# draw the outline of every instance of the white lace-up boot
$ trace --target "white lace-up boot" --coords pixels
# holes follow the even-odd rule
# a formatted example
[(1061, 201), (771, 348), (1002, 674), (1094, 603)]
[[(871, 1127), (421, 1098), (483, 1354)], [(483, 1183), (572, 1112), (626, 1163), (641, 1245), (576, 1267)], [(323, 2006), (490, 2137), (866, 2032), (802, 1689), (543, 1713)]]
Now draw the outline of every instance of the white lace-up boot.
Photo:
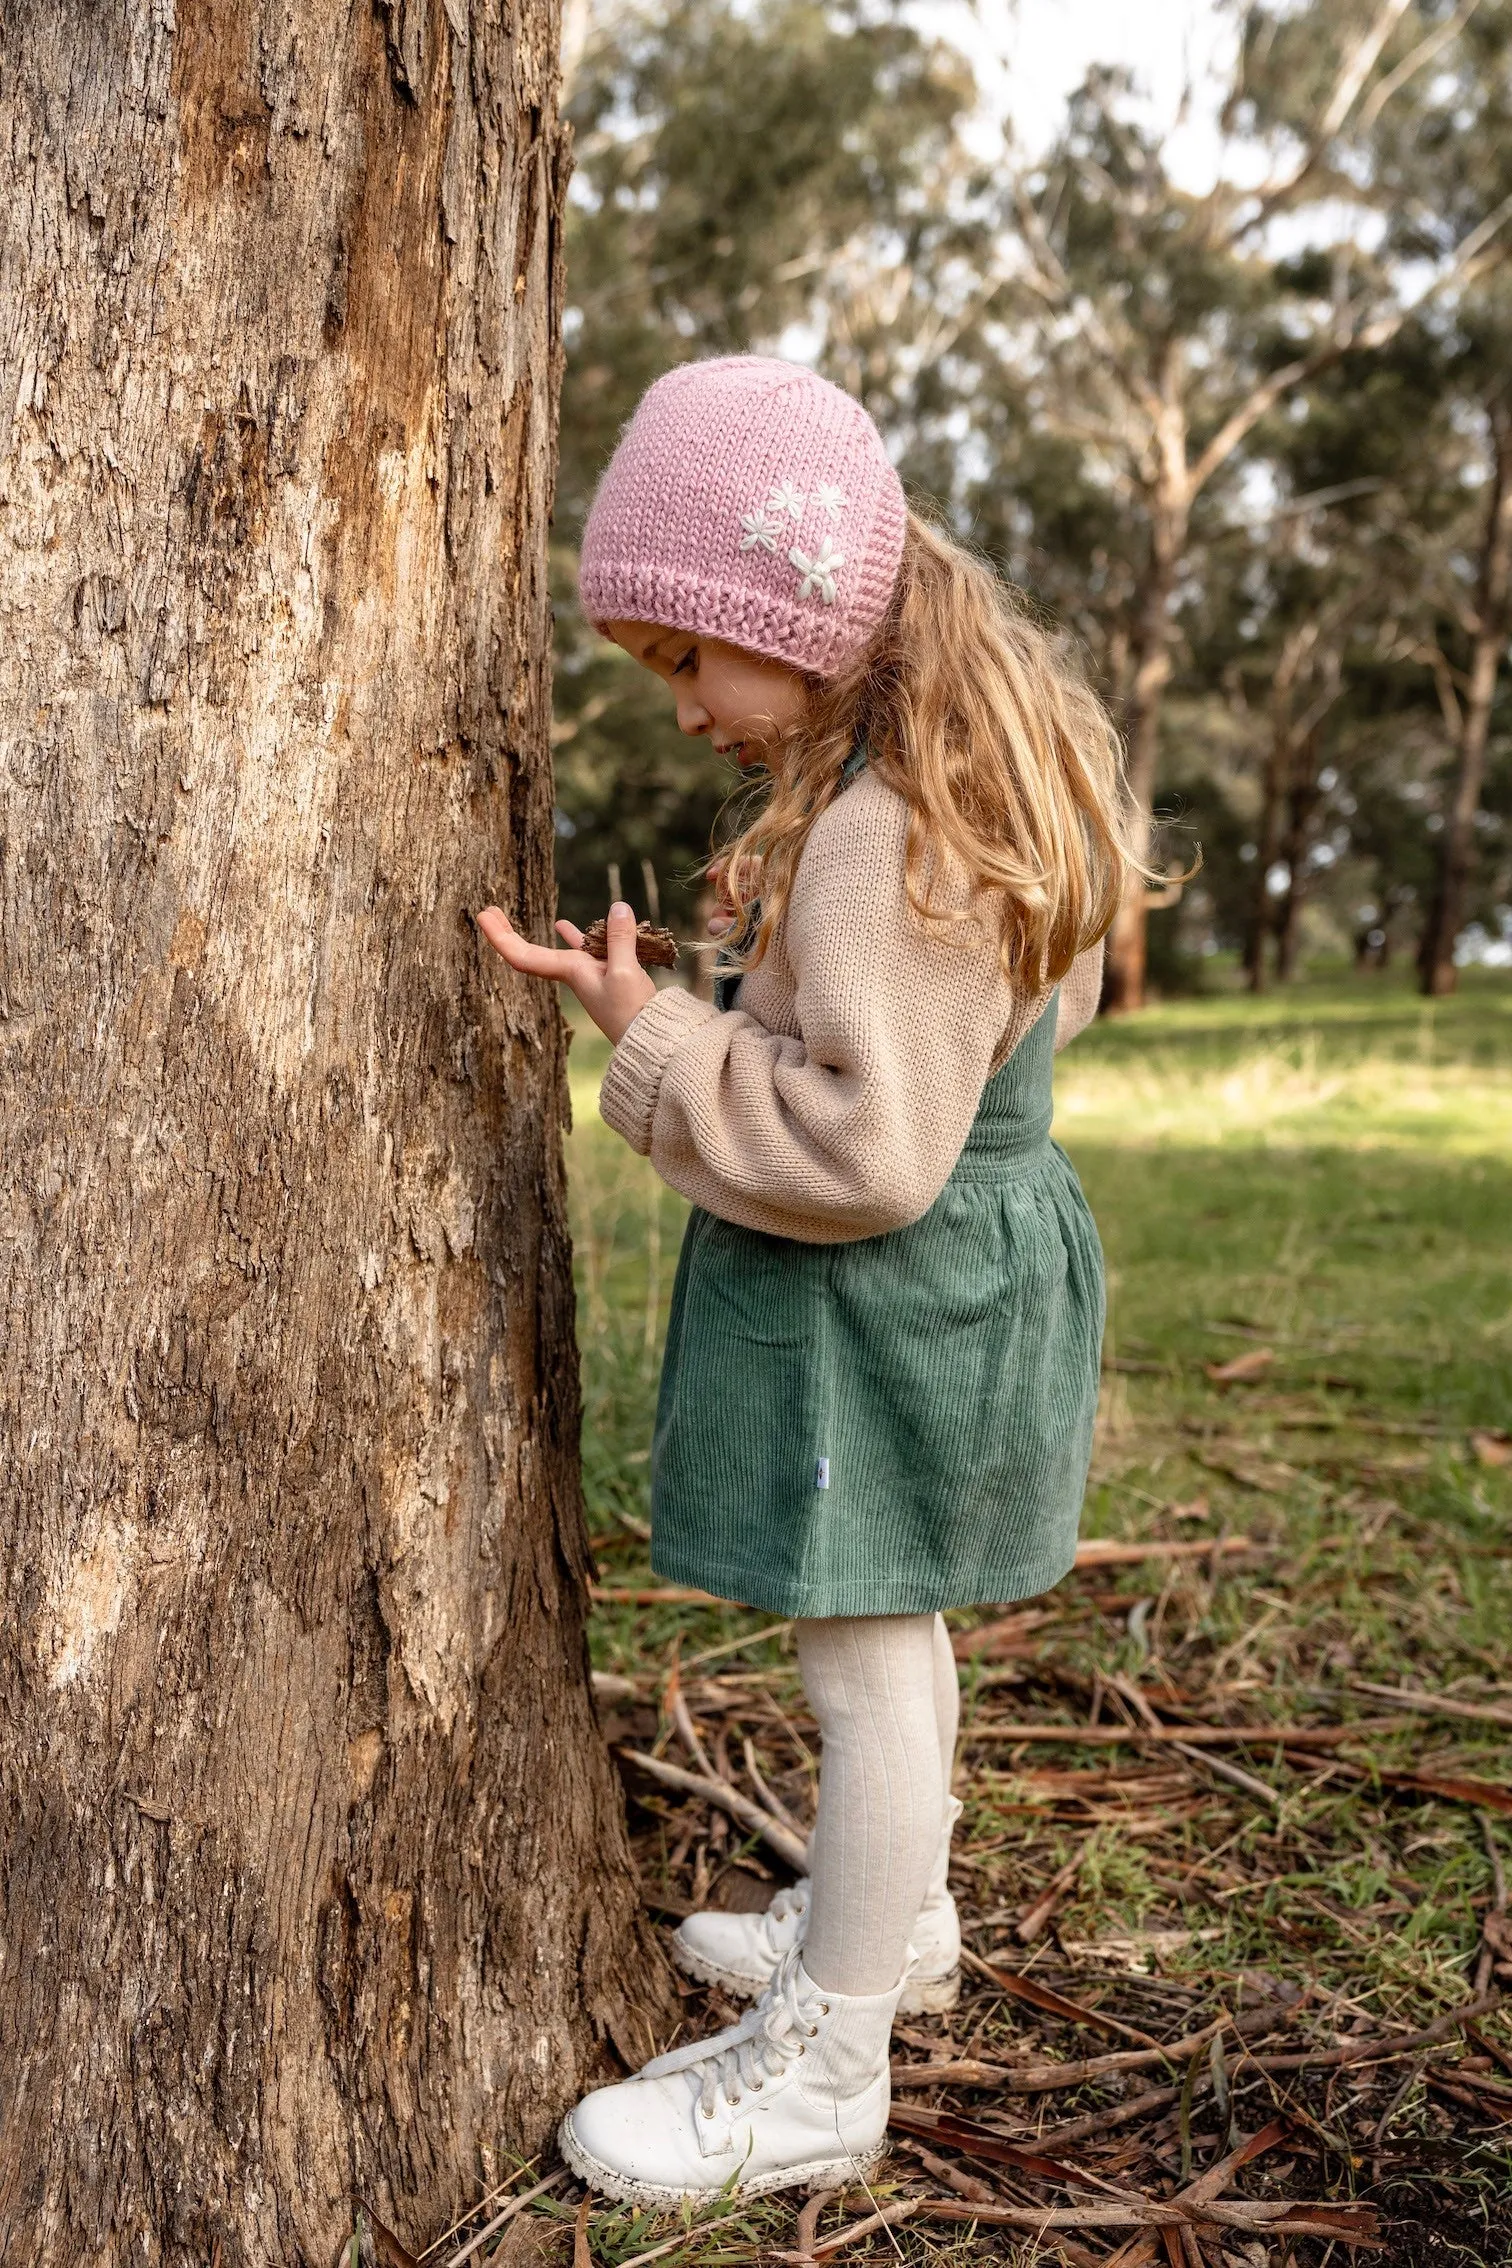
[[(703, 1983), (717, 1985), (736, 2000), (753, 1999), (763, 1992), (783, 1958), (806, 1934), (810, 1887), (806, 1876), (789, 1888), (779, 1890), (763, 1912), (739, 1914), (709, 1910), (690, 1915), (680, 1923), (672, 1939), (673, 1957), (684, 1971)], [(940, 2013), (954, 2007), (959, 1996), (961, 1938), (956, 1907), (947, 1885), (951, 1835), (963, 1807), (951, 1796), (932, 1874), (912, 1938), (917, 1964), (906, 1979), (898, 2005), (899, 2013)]]
[(760, 2000), (738, 2024), (719, 2036), (658, 2057), (633, 2079), (592, 2092), (563, 2121), (558, 2137), (562, 2155), (575, 2174), (600, 2193), (625, 2201), (667, 2206), (714, 2195), (732, 2181), (743, 2192), (842, 2186), (868, 2176), (884, 2153), (890, 2098), (888, 2048), (900, 1987), (874, 1997), (845, 1996), (825, 1991), (808, 1977), (795, 1946), (782, 1959)]

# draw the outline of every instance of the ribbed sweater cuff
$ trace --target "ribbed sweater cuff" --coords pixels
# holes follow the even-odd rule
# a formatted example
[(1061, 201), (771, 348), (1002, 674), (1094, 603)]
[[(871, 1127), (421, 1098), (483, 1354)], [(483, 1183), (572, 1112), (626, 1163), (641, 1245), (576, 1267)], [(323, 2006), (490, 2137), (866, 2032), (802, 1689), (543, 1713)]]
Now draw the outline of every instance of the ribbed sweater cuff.
[(601, 1087), (599, 1103), (601, 1117), (641, 1155), (650, 1155), (653, 1121), (662, 1077), (669, 1059), (683, 1039), (718, 1013), (713, 1004), (696, 998), (679, 988), (667, 987), (640, 1011), (618, 1043)]

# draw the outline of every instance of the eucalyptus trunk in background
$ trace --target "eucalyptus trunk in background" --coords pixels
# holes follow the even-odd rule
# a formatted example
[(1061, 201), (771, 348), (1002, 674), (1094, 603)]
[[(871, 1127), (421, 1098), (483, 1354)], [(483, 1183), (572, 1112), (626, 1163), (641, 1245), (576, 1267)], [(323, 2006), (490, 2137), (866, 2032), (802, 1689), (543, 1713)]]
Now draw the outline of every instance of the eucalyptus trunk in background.
[(77, 1), (10, 14), (0, 95), (0, 409), (4, 635), (0, 642), (0, 1267), (6, 1348), (0, 1403), (0, 2255), (33, 2263), (332, 2263), (361, 2192), (416, 2250), (546, 2136), (562, 2105), (624, 2053), (639, 2060), (660, 1991), (588, 1686), (571, 1284), (559, 1133), (567, 1107), (562, 1033), (552, 1001), (481, 958), (469, 911), (495, 896), (540, 935), (552, 902), (545, 556), (554, 467), (564, 158), (553, 3), (345, 6)]
[(1456, 987), (1455, 944), (1463, 924), (1477, 861), (1476, 834), (1486, 776), (1492, 712), (1512, 624), (1512, 394), (1500, 390), (1487, 405), (1488, 477), (1473, 596), (1468, 608), (1469, 666), (1458, 688), (1449, 687), (1445, 708), (1454, 721), (1455, 759), (1445, 803), (1435, 886), (1419, 948), (1418, 969), (1421, 992), (1432, 997), (1450, 994)]

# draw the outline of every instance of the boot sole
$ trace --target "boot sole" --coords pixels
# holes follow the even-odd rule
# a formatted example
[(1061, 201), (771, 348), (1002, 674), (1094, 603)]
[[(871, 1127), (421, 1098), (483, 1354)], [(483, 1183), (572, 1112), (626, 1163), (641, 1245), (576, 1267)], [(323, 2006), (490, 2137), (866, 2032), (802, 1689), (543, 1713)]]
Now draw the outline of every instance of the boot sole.
[[(573, 2173), (593, 2190), (620, 2202), (671, 2206), (708, 2201), (722, 2194), (729, 2177), (711, 2189), (681, 2189), (640, 2181), (600, 2162), (576, 2140), (569, 2113), (559, 2128), (558, 2144), (562, 2157)], [(867, 2151), (836, 2158), (806, 2161), (790, 2168), (775, 2169), (749, 2179), (737, 2179), (733, 2186), (737, 2194), (749, 2196), (805, 2186), (811, 2193), (869, 2180), (888, 2152), (885, 2140)]]
[[(675, 1964), (698, 1982), (718, 1987), (735, 2000), (754, 2001), (764, 1991), (770, 1977), (755, 1978), (727, 1969), (691, 1951), (674, 1934), (669, 1945)], [(915, 1974), (903, 1987), (898, 2004), (898, 2014), (945, 2013), (957, 2006), (961, 1988), (961, 1968), (957, 1965), (940, 1977), (926, 1978)]]

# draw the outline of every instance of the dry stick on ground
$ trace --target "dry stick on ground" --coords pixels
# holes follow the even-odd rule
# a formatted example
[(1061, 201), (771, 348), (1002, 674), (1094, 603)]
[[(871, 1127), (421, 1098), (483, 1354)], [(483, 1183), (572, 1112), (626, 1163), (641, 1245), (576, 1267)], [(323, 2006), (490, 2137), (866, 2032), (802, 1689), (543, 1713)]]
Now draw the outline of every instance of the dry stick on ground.
[(1498, 1947), (1495, 1941), (1500, 1934), (1493, 1924), (1492, 1917), (1506, 1915), (1508, 1903), (1508, 1886), (1500, 1851), (1489, 1816), (1484, 1811), (1479, 1814), (1481, 1830), (1492, 1872), (1493, 1888), (1492, 1905), (1483, 1926), (1483, 1939), (1476, 1970), (1475, 1991), (1483, 1994), (1489, 1986), (1498, 1954)]
[(588, 2222), (592, 2201), (590, 2195), (585, 2195), (578, 2208), (574, 2223), (573, 2246), (573, 2268), (593, 2268), (592, 2257), (588, 2240)]
[(673, 1657), (663, 1691), (662, 1706), (664, 1716), (670, 1719), (698, 1770), (714, 1779), (722, 1777), (715, 1770), (694, 1724), (682, 1690), (678, 1648), (674, 1645)]
[[(1112, 2073), (1147, 2069), (1163, 2063), (1173, 2066), (1186, 2063), (1228, 2030), (1240, 2037), (1279, 2028), (1298, 2014), (1301, 2002), (1275, 2004), (1236, 2017), (1226, 2013), (1201, 2030), (1176, 2041), (1149, 2049), (1116, 2052), (1065, 2064), (1013, 2066), (957, 2062), (918, 2066), (892, 2065), (893, 2085), (910, 2088), (922, 2085), (951, 2083), (948, 2075), (972, 2071), (973, 2077), (957, 2083), (999, 2086), (1008, 2093), (1040, 2092), (1075, 2085)], [(1480, 2013), (1473, 2005), (1465, 2013)]]
[[(1282, 1798), (1274, 1789), (1231, 1763), (1218, 1758), (1205, 1756), (1184, 1739), (1174, 1739), (1168, 1744), (1199, 1772), (1216, 1777), (1238, 1787), (1278, 1811), (1282, 1808)], [(1101, 1682), (1133, 1708), (1147, 1731), (1164, 1734), (1169, 1729), (1163, 1724), (1140, 1687), (1132, 1680), (1117, 1672), (1099, 1672)]]
[(1413, 1721), (1408, 1717), (1361, 1720), (1354, 1724), (1313, 1727), (1281, 1725), (1189, 1725), (1173, 1726), (1084, 1725), (1043, 1723), (1003, 1724), (975, 1722), (962, 1727), (961, 1740), (1007, 1746), (1020, 1742), (1058, 1743), (1066, 1745), (1189, 1747), (1266, 1747), (1276, 1745), (1303, 1750), (1336, 1748), (1354, 1740), (1401, 1729)]
[(648, 2249), (637, 2253), (618, 2264), (618, 2268), (646, 2268), (646, 2264), (688, 2244), (691, 2232), (686, 2229)]
[(801, 1823), (766, 1781), (757, 1765), (753, 1743), (749, 1737), (745, 1737), (743, 1743), (744, 1759), (748, 1775), (759, 1799), (768, 1812), (793, 1834), (807, 1842), (807, 1837)]
[(1185, 2213), (1174, 2202), (1166, 2204), (1140, 2197), (1127, 2203), (1050, 2207), (1003, 2205), (981, 2206), (954, 2199), (909, 2199), (843, 2231), (815, 2248), (814, 2259), (823, 2259), (863, 2234), (916, 2213), (932, 2218), (1022, 2229), (1032, 2233), (1062, 2229), (1183, 2229), (1206, 2223), (1255, 2235), (1318, 2235), (1351, 2245), (1377, 2246), (1378, 2217), (1369, 2206), (1335, 2205), (1323, 2201), (1210, 2202)]
[(1036, 1980), (990, 1963), (963, 1946), (961, 1956), (963, 1965), (1004, 1994), (1066, 2021), (1083, 2024), (1134, 2039), (1146, 2047), (1159, 2047), (1150, 2034), (1057, 1993)]
[(1078, 1876), (1092, 1838), (1088, 1837), (1078, 1852), (1054, 1875), (1041, 1894), (1024, 1913), (1015, 1928), (1015, 1934), (1026, 1946), (1037, 1938)]
[(795, 2231), (796, 2242), (794, 2252), (786, 2257), (798, 2262), (811, 2262), (815, 2256), (813, 2250), (819, 2220), (824, 2210), (832, 2203), (843, 2199), (844, 2191), (837, 2189), (820, 2192), (811, 2196), (800, 2212)]
[[(1488, 1723), (1505, 1728), (1512, 1728), (1512, 1711), (1489, 1704), (1464, 1702), (1449, 1697), (1355, 1679), (1350, 1681), (1350, 1691), (1376, 1699), (1391, 1700), (1403, 1708), (1424, 1714)], [(1326, 1693), (1326, 1688), (1311, 1689)]]
[(1424, 2046), (1431, 2046), (1449, 2037), (1467, 2021), (1480, 2016), (1501, 2005), (1505, 1995), (1494, 1991), (1476, 1997), (1419, 2031), (1393, 2037), (1386, 2035), (1370, 2036), (1337, 2048), (1280, 2055), (1255, 2056), (1242, 2050), (1245, 2065), (1267, 2072), (1319, 2069), (1390, 2059)]
[(763, 1840), (795, 1873), (803, 1873), (806, 1853), (804, 1841), (735, 1788), (716, 1778), (692, 1773), (635, 1749), (625, 1748), (618, 1751), (622, 1757), (664, 1785), (685, 1794), (695, 1795), (720, 1809)]
[(910, 2217), (918, 2208), (921, 2201), (914, 2199), (903, 2199), (871, 2214), (815, 2245), (808, 2254), (779, 2254), (778, 2259), (793, 2262), (801, 2258), (818, 2262), (829, 2259), (832, 2255), (859, 2240)]
[(990, 2186), (933, 2153), (921, 2143), (915, 2142), (911, 2146), (927, 2171), (967, 2201), (979, 2204), (996, 2202), (996, 2196)]
[(1380, 2157), (1391, 2122), (1412, 2088), (1421, 2077), (1432, 2052), (1431, 2048), (1420, 2052), (1402, 2078), (1376, 2125), (1372, 2137), (1371, 2148), (1373, 2155), (1373, 2179), (1380, 2181)]
[(538, 2183), (533, 2188), (510, 2199), (496, 2216), (462, 2248), (448, 2258), (443, 2268), (460, 2268), (487, 2243), (511, 2220), (537, 2199), (559, 2185), (568, 2178), (568, 2169), (561, 2168)]

